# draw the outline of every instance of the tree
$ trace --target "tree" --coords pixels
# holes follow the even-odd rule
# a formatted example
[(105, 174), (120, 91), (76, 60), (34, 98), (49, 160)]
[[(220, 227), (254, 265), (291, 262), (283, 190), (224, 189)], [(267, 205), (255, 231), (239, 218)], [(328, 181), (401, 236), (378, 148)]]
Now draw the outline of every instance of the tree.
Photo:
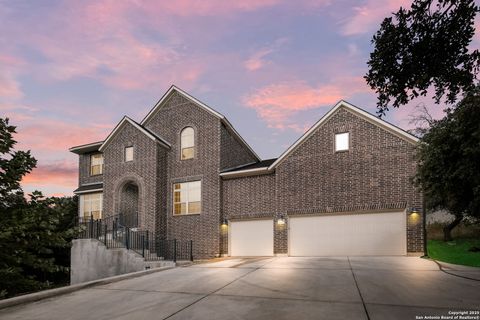
[(451, 231), (467, 216), (480, 218), (480, 89), (478, 88), (466, 94), (460, 103), (442, 119), (434, 122), (428, 131), (423, 137), (418, 152), (419, 158), (417, 174), (415, 178), (417, 185), (421, 187), (427, 202), (427, 207), (431, 209), (446, 209), (455, 216), (454, 220), (444, 228), (444, 241), (452, 241)]
[(472, 90), (478, 82), (477, 76), (480, 66), (480, 50), (469, 51), (468, 47), (471, 42), (475, 32), (474, 21), (476, 14), (480, 11), (480, 7), (475, 4), (475, 0), (414, 0), (410, 10), (402, 8), (391, 17), (386, 17), (372, 40), (375, 49), (371, 54), (368, 62), (369, 70), (365, 78), (370, 87), (375, 90), (378, 96), (377, 106), (379, 115), (383, 115), (389, 110), (389, 106), (398, 107), (421, 95), (426, 96), (432, 86), (435, 92), (434, 98), (436, 103), (440, 103), (442, 97), (446, 96), (445, 102), (449, 104), (456, 103), (458, 95)]
[(31, 156), (30, 151), (13, 151), (13, 147), (17, 142), (12, 138), (16, 127), (9, 125), (9, 118), (4, 119), (0, 118), (0, 210), (7, 210), (9, 207), (24, 201), (23, 192), (21, 189), (20, 184), (21, 178), (32, 171), (35, 167), (37, 162), (36, 159)]
[(22, 177), (33, 170), (37, 161), (31, 156), (30, 151), (13, 151), (16, 141), (12, 138), (16, 127), (9, 125), (9, 119), (0, 119), (0, 284), (0, 298), (37, 290), (68, 282), (69, 250), (69, 244), (75, 233), (72, 223), (76, 214), (77, 198), (46, 198), (39, 192), (33, 192), (28, 201), (20, 185)]

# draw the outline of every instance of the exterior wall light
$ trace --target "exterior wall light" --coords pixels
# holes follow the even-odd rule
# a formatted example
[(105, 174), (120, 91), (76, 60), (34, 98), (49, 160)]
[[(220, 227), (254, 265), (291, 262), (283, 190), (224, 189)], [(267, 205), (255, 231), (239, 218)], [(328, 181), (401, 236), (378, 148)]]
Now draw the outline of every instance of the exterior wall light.
[(419, 214), (419, 210), (416, 208), (411, 208), (409, 213), (410, 215), (414, 215)]
[(227, 219), (223, 219), (221, 226), (223, 227), (227, 227), (228, 225), (228, 220)]
[(278, 218), (277, 223), (279, 225), (285, 225), (286, 223), (286, 221), (283, 215), (282, 215)]

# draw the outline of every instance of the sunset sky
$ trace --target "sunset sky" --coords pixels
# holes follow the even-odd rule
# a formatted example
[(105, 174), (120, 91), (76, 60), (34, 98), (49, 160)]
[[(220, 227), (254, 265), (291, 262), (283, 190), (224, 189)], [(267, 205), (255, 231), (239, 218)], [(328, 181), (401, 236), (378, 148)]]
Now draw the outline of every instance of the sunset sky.
[[(26, 193), (38, 189), (49, 195), (71, 195), (77, 184), (78, 157), (67, 150), (72, 146), (102, 140), (125, 114), (139, 122), (170, 86), (175, 84), (226, 116), (245, 139), (262, 158), (277, 157), (340, 99), (344, 99), (375, 114), (376, 97), (362, 78), (367, 70), (366, 62), (372, 49), (370, 40), (383, 18), (403, 5), (409, 6), (410, 1), (386, 0), (346, 1), (310, 0), (297, 1), (265, 0), (230, 1), (190, 0), (162, 1), (20, 1), (0, 1), (0, 117), (8, 116), (17, 128), (17, 150), (30, 149), (38, 161), (38, 167), (22, 182)], [(408, 115), (420, 100), (404, 108), (390, 112), (386, 120), (408, 129)], [(441, 107), (432, 107), (435, 116), (440, 116)], [(429, 106), (434, 103), (429, 99), (423, 99)], [(474, 46), (480, 43), (477, 33)]]

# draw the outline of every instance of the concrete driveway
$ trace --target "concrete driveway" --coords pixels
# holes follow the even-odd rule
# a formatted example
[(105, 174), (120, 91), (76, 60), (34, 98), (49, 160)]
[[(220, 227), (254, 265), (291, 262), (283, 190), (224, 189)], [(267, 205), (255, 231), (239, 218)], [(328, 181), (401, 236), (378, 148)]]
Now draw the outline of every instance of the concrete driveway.
[[(236, 259), (177, 268), (114, 283), (82, 290), (69, 294), (25, 305), (0, 310), (0, 319), (150, 319), (371, 319), (414, 319), (418, 316), (447, 315), (452, 311), (480, 310), (480, 281), (470, 280), (443, 273), (434, 262), (415, 257), (335, 257), (313, 258), (277, 257), (276, 258)], [(450, 266), (449, 272), (465, 277), (480, 279), (480, 269)]]

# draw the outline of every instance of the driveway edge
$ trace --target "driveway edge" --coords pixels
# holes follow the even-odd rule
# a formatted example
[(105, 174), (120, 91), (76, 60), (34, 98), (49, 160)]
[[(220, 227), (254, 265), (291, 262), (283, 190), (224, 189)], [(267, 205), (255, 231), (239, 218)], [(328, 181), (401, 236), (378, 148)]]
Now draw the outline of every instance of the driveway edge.
[(94, 286), (107, 284), (116, 282), (128, 279), (134, 278), (153, 273), (168, 270), (176, 267), (162, 267), (158, 268), (151, 269), (109, 277), (78, 284), (57, 288), (24, 295), (3, 300), (0, 300), (0, 309), (2, 309), (23, 304), (37, 301), (73, 292)]

